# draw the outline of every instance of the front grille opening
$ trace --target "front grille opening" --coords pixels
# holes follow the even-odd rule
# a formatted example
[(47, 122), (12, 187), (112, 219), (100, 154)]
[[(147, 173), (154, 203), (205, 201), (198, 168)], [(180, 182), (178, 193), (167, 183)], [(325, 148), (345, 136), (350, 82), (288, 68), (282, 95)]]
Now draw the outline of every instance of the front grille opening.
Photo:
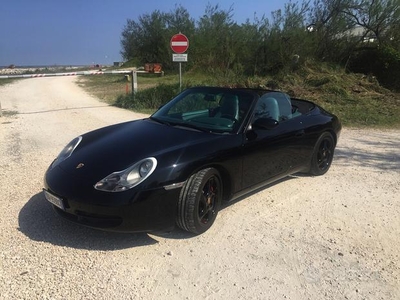
[(55, 209), (60, 215), (69, 220), (73, 222), (77, 223), (91, 227), (100, 228), (111, 228), (120, 226), (123, 222), (122, 218), (115, 216), (108, 216), (93, 214), (88, 213), (80, 211), (76, 211), (76, 214), (71, 214), (64, 211), (56, 207)]

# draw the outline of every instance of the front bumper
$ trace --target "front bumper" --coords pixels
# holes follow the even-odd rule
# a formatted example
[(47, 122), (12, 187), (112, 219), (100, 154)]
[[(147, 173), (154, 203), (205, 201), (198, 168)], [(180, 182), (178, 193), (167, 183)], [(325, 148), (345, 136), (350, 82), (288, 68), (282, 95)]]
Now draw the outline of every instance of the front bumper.
[(49, 176), (47, 172), (44, 181), (45, 190), (62, 200), (63, 210), (53, 204), (54, 209), (62, 216), (70, 221), (90, 227), (111, 231), (140, 232), (148, 232), (172, 229), (175, 225), (177, 206), (181, 187), (166, 189), (162, 187), (148, 190), (138, 190), (134, 188), (125, 192), (113, 193), (98, 191), (91, 186), (85, 186), (78, 181), (72, 182), (67, 182), (58, 178)]

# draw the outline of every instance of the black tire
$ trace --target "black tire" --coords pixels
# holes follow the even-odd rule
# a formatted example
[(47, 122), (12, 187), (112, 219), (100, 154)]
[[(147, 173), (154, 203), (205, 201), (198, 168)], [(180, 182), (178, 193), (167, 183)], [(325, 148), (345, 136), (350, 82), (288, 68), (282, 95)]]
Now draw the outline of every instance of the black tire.
[(186, 182), (181, 191), (178, 203), (177, 225), (184, 230), (197, 234), (203, 233), (210, 228), (215, 220), (221, 204), (222, 192), (222, 185), (219, 173), (215, 168), (206, 168), (192, 175)]
[(319, 138), (314, 148), (313, 155), (311, 161), (310, 170), (310, 174), (316, 176), (322, 175), (326, 173), (329, 169), (331, 165), (333, 159), (335, 146), (335, 142), (332, 134), (328, 132), (324, 132)]

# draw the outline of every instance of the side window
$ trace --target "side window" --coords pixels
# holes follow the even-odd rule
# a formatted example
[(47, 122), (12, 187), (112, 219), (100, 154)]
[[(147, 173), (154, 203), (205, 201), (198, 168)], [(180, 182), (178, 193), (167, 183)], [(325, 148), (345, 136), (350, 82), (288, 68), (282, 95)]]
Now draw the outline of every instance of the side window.
[(311, 103), (311, 102), (298, 99), (293, 99), (291, 100), (292, 104), (292, 116), (293, 118), (310, 113), (315, 107), (315, 104)]

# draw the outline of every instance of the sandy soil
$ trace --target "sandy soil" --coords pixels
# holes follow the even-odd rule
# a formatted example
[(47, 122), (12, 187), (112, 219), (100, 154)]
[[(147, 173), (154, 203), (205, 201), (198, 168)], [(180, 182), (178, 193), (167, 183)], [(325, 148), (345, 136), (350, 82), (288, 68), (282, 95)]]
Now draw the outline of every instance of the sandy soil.
[(211, 229), (203, 235), (192, 236), (179, 230), (162, 234), (125, 234), (107, 233), (86, 228), (67, 222), (55, 214), (42, 195), (42, 179), (47, 167), (64, 145), (77, 135), (96, 128), (145, 116), (106, 105), (89, 96), (75, 84), (76, 77), (25, 79), (0, 88), (0, 101), (4, 111), (0, 121), (0, 299), (400, 299), (400, 218), (400, 131), (344, 129), (338, 145), (332, 168), (324, 177), (294, 176), (224, 208)]

